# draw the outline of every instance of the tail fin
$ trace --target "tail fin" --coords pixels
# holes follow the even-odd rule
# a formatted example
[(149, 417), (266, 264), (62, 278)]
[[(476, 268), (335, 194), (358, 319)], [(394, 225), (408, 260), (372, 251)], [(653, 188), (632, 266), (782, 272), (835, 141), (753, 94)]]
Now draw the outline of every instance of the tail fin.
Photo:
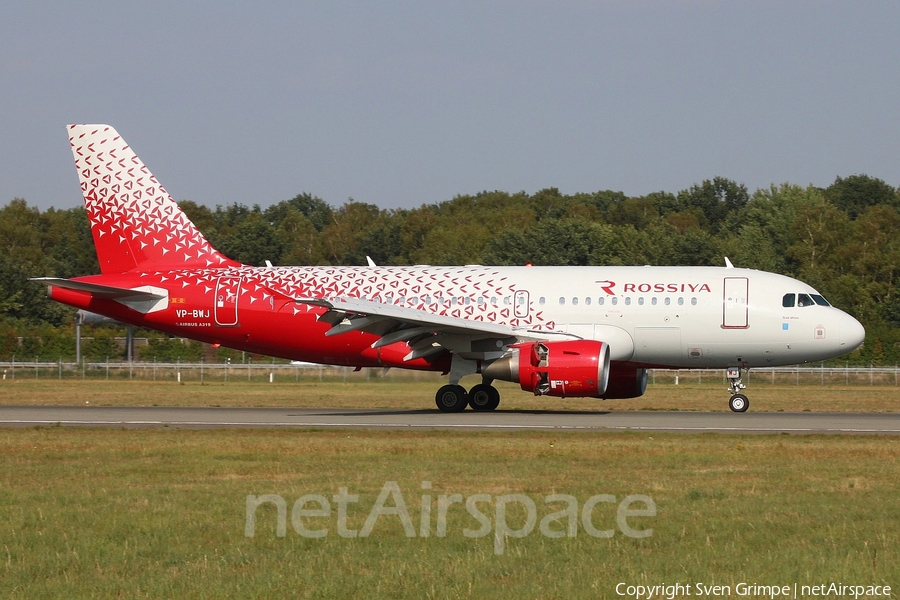
[(201, 268), (239, 265), (214, 249), (190, 221), (142, 162), (112, 127), (105, 125), (68, 125), (68, 131), (101, 270), (103, 274), (121, 273), (138, 268), (145, 270), (165, 270), (175, 268)]

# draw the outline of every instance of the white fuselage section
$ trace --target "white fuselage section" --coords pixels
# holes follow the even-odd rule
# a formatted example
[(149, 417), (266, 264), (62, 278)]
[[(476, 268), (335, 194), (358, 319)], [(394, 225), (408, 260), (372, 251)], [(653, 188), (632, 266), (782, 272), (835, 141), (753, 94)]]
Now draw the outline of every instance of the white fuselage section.
[[(503, 324), (525, 332), (546, 332), (608, 342), (612, 360), (650, 366), (681, 368), (767, 367), (824, 360), (847, 353), (863, 342), (864, 329), (853, 317), (823, 302), (800, 306), (796, 302), (800, 295), (819, 296), (811, 286), (789, 277), (761, 271), (724, 267), (416, 267), (302, 267), (255, 270), (262, 280), (286, 294), (333, 298), (354, 298), (469, 320)], [(785, 295), (793, 295), (794, 306), (785, 306)]]
[[(648, 365), (687, 368), (722, 368), (728, 366), (762, 367), (794, 364), (823, 360), (844, 354), (862, 344), (864, 329), (854, 318), (833, 307), (814, 304), (799, 307), (796, 303), (797, 294), (818, 295), (814, 289), (800, 281), (776, 274), (746, 269), (703, 267), (600, 267), (596, 268), (537, 268), (521, 284), (533, 301), (554, 323), (555, 329), (587, 338), (608, 341), (612, 359)], [(784, 307), (784, 296), (794, 294), (794, 307)]]

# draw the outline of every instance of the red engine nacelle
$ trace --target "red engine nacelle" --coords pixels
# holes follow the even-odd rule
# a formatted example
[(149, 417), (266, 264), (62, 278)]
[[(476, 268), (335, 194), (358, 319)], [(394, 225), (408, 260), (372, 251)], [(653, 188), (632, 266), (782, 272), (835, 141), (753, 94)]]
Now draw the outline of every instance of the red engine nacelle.
[(631, 367), (612, 367), (610, 371), (608, 383), (605, 393), (601, 395), (605, 399), (620, 399), (635, 398), (641, 396), (645, 393), (648, 381), (648, 374), (647, 369)]
[(482, 371), (486, 377), (520, 383), (523, 390), (531, 391), (536, 395), (546, 395), (564, 397), (602, 397), (606, 391), (609, 374), (610, 355), (609, 346), (605, 342), (589, 340), (527, 343), (513, 346), (510, 354), (492, 363)]

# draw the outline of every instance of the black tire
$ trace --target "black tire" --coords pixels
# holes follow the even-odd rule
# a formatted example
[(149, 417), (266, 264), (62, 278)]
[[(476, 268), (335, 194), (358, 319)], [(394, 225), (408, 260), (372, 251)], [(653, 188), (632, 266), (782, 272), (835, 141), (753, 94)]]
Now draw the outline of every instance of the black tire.
[(486, 384), (478, 384), (469, 391), (468, 398), (469, 406), (475, 411), (492, 411), (496, 409), (500, 402), (500, 395), (498, 390), (493, 386)]
[(740, 394), (734, 394), (729, 401), (729, 405), (730, 409), (734, 412), (746, 412), (749, 407), (749, 400), (746, 395)]
[(462, 386), (449, 384), (441, 387), (438, 391), (435, 398), (436, 405), (441, 412), (462, 412), (468, 404), (468, 396), (465, 389)]

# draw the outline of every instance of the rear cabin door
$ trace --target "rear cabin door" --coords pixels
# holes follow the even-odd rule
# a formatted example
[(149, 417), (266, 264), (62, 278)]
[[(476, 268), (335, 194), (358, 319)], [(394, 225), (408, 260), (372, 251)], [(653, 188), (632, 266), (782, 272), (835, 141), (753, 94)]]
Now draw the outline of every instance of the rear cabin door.
[(746, 328), (750, 325), (748, 321), (749, 315), (748, 290), (749, 284), (749, 279), (745, 277), (725, 277), (724, 282), (723, 305), (723, 328)]
[(214, 304), (214, 314), (216, 324), (220, 326), (236, 326), (238, 323), (238, 302), (241, 286), (241, 277), (237, 276), (223, 276), (218, 279), (215, 295)]

